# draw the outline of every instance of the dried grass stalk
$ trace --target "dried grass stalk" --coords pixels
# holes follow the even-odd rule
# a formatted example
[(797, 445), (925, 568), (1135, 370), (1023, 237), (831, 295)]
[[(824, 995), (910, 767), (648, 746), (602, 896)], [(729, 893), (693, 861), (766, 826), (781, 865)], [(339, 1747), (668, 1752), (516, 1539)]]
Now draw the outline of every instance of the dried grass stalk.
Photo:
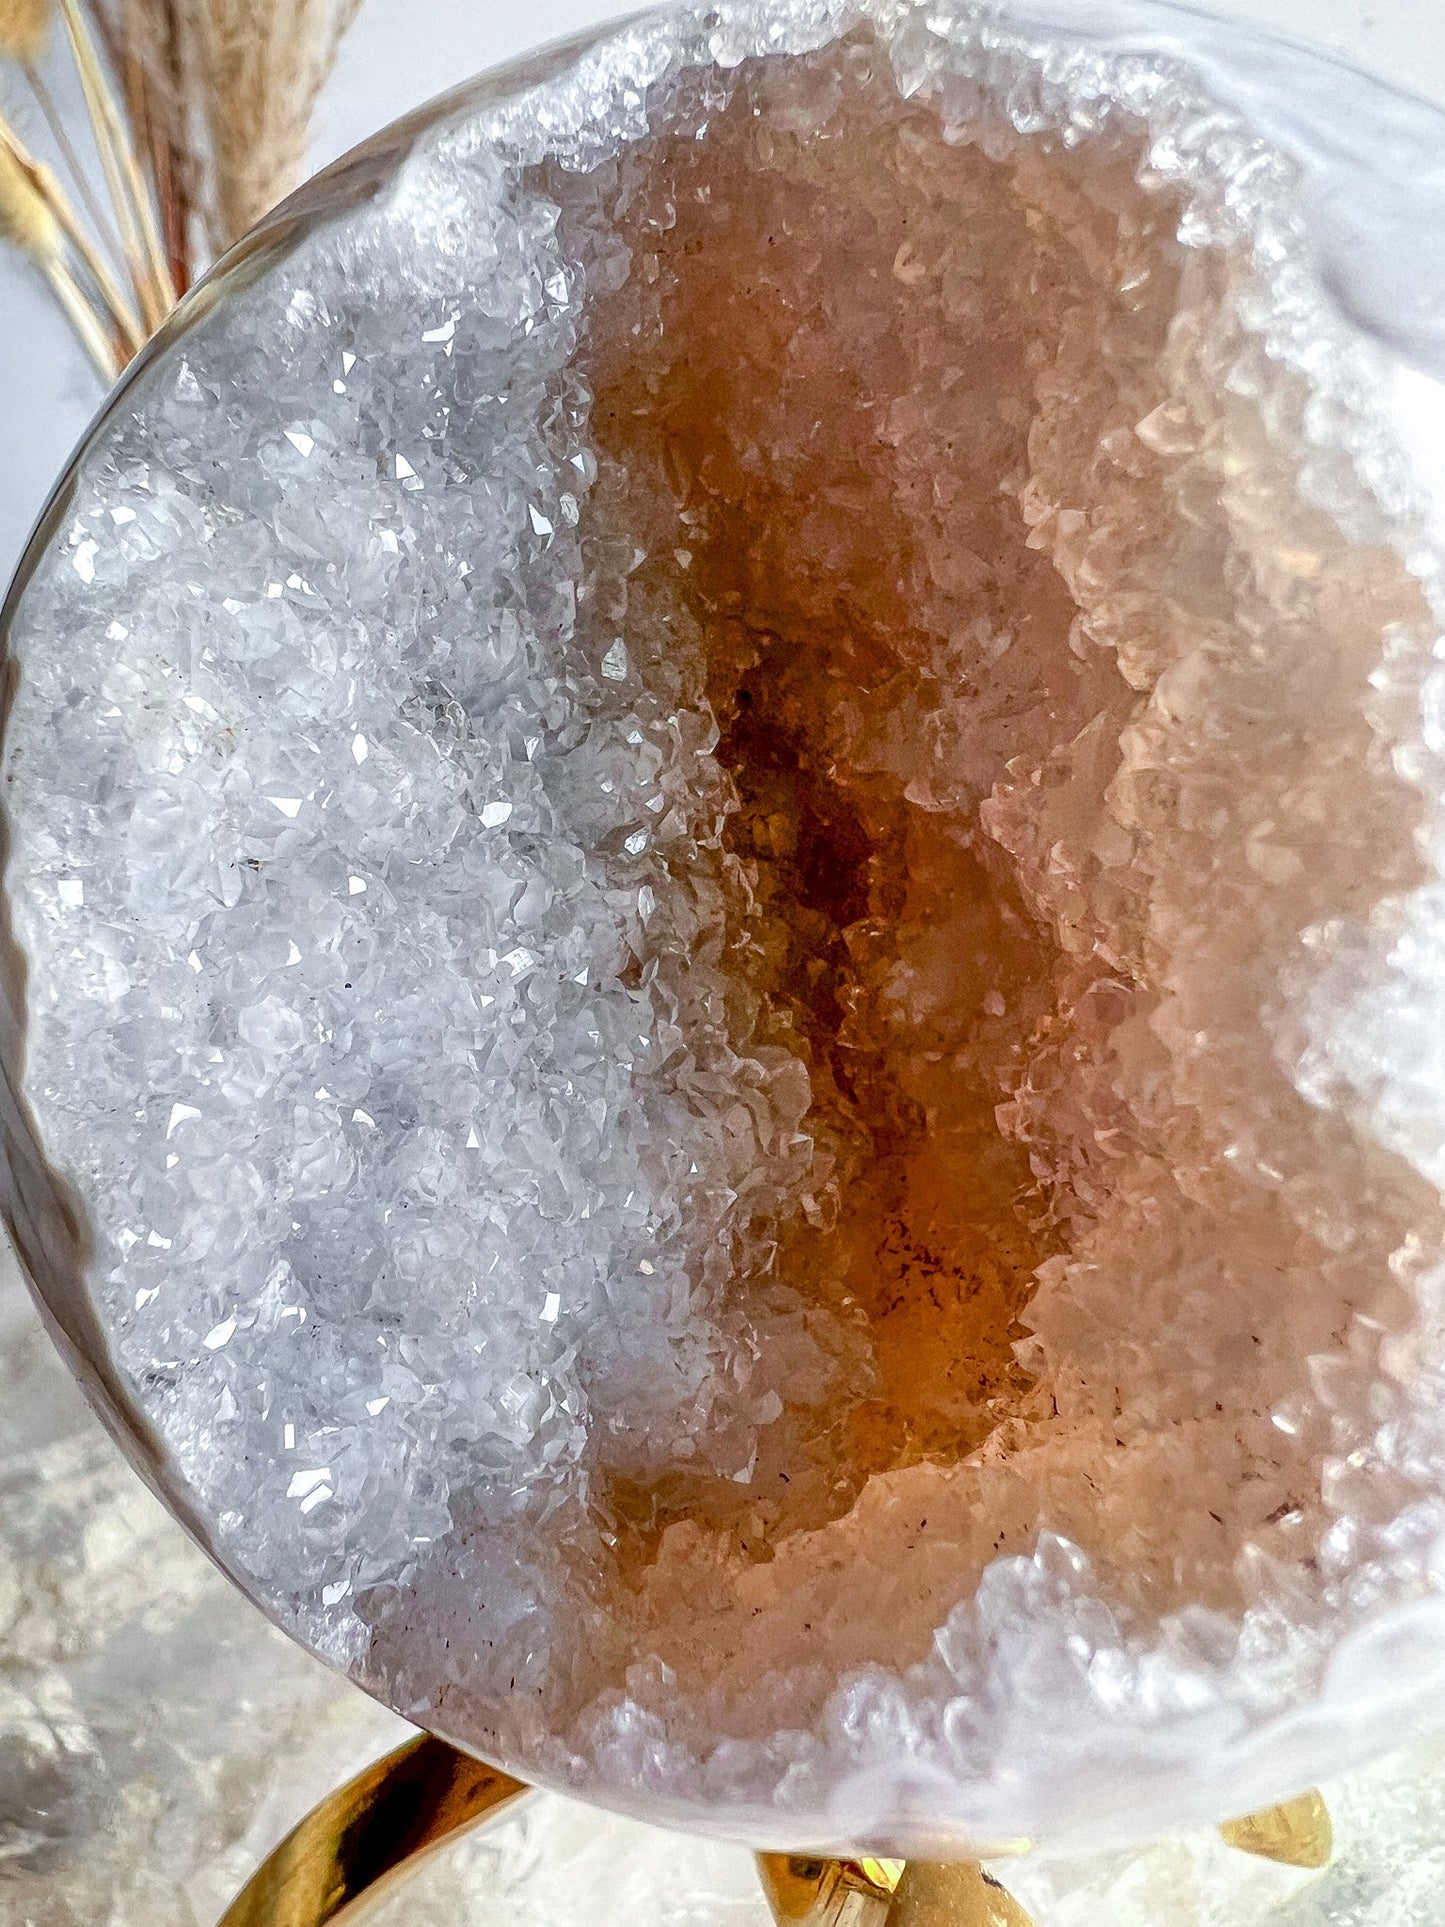
[(4, 125), (0, 123), (0, 237), (21, 249), (35, 262), (100, 373), (107, 380), (113, 379), (118, 369), (118, 359), (105, 328), (66, 260), (67, 229), (56, 209), (58, 191), (50, 175), (34, 163)]
[(196, 0), (90, 0), (124, 95), (127, 113), (153, 188), (171, 278), (179, 293), (185, 291), (194, 277), (200, 222), (208, 172), (200, 144)]
[[(12, 60), (26, 76), (90, 220), (82, 226), (54, 175), (34, 162), (0, 117), (0, 240), (21, 246), (41, 266), (71, 320), (102, 368), (124, 362), (161, 323), (207, 253), (230, 244), (300, 180), (313, 107), (360, 0), (0, 0), (0, 60)], [(105, 182), (101, 208), (36, 65), (52, 12), (58, 12), (83, 93), (85, 117)]]
[(77, 217), (56, 176), (50, 169), (28, 157), (11, 132), (0, 121), (0, 140), (21, 162), (100, 299), (100, 303), (123, 346), (126, 359), (140, 350), (147, 337), (129, 297), (121, 288), (104, 255)]
[(22, 150), (5, 135), (0, 133), (0, 236), (18, 247), (38, 261), (61, 256), (64, 250), (64, 235), (53, 210), (35, 180)]
[(58, 0), (69, 39), (131, 277), (144, 322), (153, 333), (178, 299), (157, 229), (153, 205), (130, 137), (78, 0)]
[(333, 66), (341, 39), (355, 15), (360, 0), (192, 0), (197, 15), (199, 64), (205, 118), (214, 167), (214, 237), (217, 247), (229, 245), (286, 195), (301, 178), (310, 123), (319, 92)]

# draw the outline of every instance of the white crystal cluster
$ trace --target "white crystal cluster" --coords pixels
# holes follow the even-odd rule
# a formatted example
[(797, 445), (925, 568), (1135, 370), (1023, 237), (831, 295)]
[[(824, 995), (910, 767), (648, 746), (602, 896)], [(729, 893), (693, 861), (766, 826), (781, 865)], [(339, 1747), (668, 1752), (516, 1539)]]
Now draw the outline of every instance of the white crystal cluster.
[[(1395, 357), (1426, 354), (1429, 334), (1354, 263), (1350, 319), (1298, 136), (1241, 120), (1267, 93), (1260, 64), (1149, 9), (1033, 15), (800, 1), (667, 15), (484, 89), (415, 136), (369, 195), (338, 187), (237, 266), (109, 406), (36, 549), (7, 625), (15, 692), (5, 735), (8, 903), (25, 982), (22, 1096), (90, 1239), (82, 1275), (118, 1385), (220, 1560), (280, 1621), (406, 1714), (524, 1772), (764, 1843), (1107, 1838), (1265, 1802), (1445, 1706), (1445, 1343), (1441, 1337), (1441, 915), (1432, 810), (1440, 784), (1435, 382)], [(785, 1407), (825, 1414), (869, 1363), (856, 1321), (829, 1327), (765, 1261), (786, 1212), (825, 1225), (832, 1198), (806, 1054), (762, 1029), (727, 947), (736, 794), (687, 624), (658, 613), (657, 567), (681, 582), (695, 557), (639, 499), (594, 408), (601, 313), (633, 317), (622, 347), (652, 367), (675, 207), (653, 157), (659, 139), (707, 144), (754, 111), (769, 141), (807, 143), (841, 122), (866, 144), (876, 99), (908, 105), (910, 151), (972, 149), (1013, 182), (1030, 232), (1061, 232), (1074, 194), (1085, 299), (1032, 364), (1038, 419), (1014, 422), (1031, 471), (993, 478), (1073, 601), (1054, 656), (1025, 674), (1045, 618), (969, 627), (1008, 695), (988, 727), (1022, 732), (1005, 765), (949, 800), (910, 768), (908, 799), (1006, 854), (1057, 963), (1021, 1069), (997, 1086), (999, 1129), (1031, 1162), (1055, 1236), (1014, 1349), (1028, 1386), (956, 1467), (922, 1447), (755, 1557), (747, 1511)], [(676, 1520), (652, 1543), (627, 1493), (699, 1476), (740, 1512), (713, 1536)], [(957, 262), (946, 299), (988, 324), (991, 268)], [(899, 402), (889, 433), (925, 435), (939, 365)], [(816, 331), (847, 303), (818, 236)], [(964, 598), (974, 563), (936, 549), (933, 587)], [(947, 530), (948, 453), (926, 514)]]
[[(405, 1739), (407, 1731), (268, 1629), (134, 1480), (66, 1380), (7, 1259), (0, 1269), (0, 1645), (7, 1691), (0, 1709), (0, 1927), (212, 1927), (264, 1855), (347, 1773)], [(1040, 1927), (1089, 1927), (1104, 1909), (1113, 1927), (1396, 1927), (1435, 1927), (1445, 1758), (1437, 1741), (1326, 1787), (1337, 1848), (1329, 1873), (1315, 1877), (1230, 1852), (1211, 1829), (1138, 1852), (1059, 1862), (1008, 1860), (995, 1869)], [(568, 1927), (582, 1902), (599, 1927), (767, 1927), (770, 1917), (750, 1854), (734, 1846), (687, 1839), (542, 1794), (427, 1863), (378, 1904), (378, 1919), (402, 1927)]]

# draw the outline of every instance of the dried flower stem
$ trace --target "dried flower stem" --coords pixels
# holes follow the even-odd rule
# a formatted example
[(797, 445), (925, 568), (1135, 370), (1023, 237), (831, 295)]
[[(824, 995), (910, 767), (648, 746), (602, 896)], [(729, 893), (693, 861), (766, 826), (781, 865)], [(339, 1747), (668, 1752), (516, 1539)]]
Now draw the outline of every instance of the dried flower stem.
[(30, 59), (20, 59), (19, 64), (72, 181), (101, 241), (108, 245), (114, 246), (112, 226), (91, 185), (88, 173), (81, 163), (70, 138), (69, 133), (39, 70)]
[(54, 246), (42, 251), (34, 235), (28, 240), (12, 234), (27, 251), (38, 256), (44, 251), (62, 253), (67, 241), (94, 284), (112, 331), (120, 336), (125, 360), (140, 349), (146, 337), (132, 304), (122, 290), (102, 254), (76, 216), (54, 172), (34, 159), (9, 126), (0, 118), (0, 156), (14, 181), (18, 178), (38, 219), (44, 220), (46, 237), (57, 237)]
[(64, 313), (104, 379), (113, 381), (119, 362), (105, 329), (65, 259), (66, 231), (55, 210), (52, 190), (46, 178), (0, 122), (0, 234), (25, 251), (39, 267)]
[(176, 293), (158, 236), (151, 205), (130, 140), (77, 0), (58, 0), (67, 31), (120, 231), (122, 244), (145, 326), (150, 333), (156, 330), (175, 303)]
[(194, 142), (194, 110), (193, 55), (188, 59), (188, 36), (195, 36), (195, 0), (183, 0), (180, 12), (175, 0), (88, 0), (113, 71), (119, 76), (124, 103), (153, 193), (171, 281), (183, 293), (194, 277), (193, 241), (197, 197), (203, 172)]
[(52, 211), (33, 178), (33, 172), (24, 151), (0, 123), (0, 234), (37, 259), (63, 252), (63, 237)]
[(50, 0), (0, 0), (0, 52), (22, 63), (34, 63), (42, 52), (48, 33), (50, 13)]
[[(33, 159), (0, 116), (0, 238), (21, 246), (44, 272), (64, 312), (105, 374), (124, 364), (163, 321), (194, 276), (205, 249), (226, 247), (296, 184), (302, 171), (311, 113), (359, 0), (0, 0), (0, 62), (12, 61), (26, 78), (87, 219), (82, 221), (56, 174)], [(97, 194), (36, 63), (53, 13), (59, 15), (81, 89), (104, 190)]]
[(184, 292), (190, 280), (187, 246), (188, 216), (180, 188), (177, 158), (171, 143), (156, 118), (152, 94), (143, 69), (133, 53), (127, 57), (122, 75), (128, 110), (139, 150), (146, 158), (153, 187), (169, 276), (178, 293)]
[(134, 308), (108, 266), (103, 255), (78, 220), (53, 173), (39, 164), (34, 164), (38, 182), (50, 200), (55, 216), (67, 239), (93, 281), (115, 327), (123, 338), (127, 360), (143, 346), (148, 336)]
[(119, 359), (92, 309), (63, 260), (47, 258), (40, 265), (61, 307), (106, 384), (114, 381), (119, 371)]
[[(146, 338), (132, 302), (121, 288), (102, 251), (79, 220), (56, 175), (34, 159), (11, 128), (0, 119), (0, 141), (49, 210), (94, 283), (115, 328), (123, 339), (126, 360), (143, 345)], [(86, 183), (58, 120), (52, 120), (53, 104), (46, 119), (83, 189)], [(50, 101), (36, 74), (27, 73), (44, 112)], [(86, 193), (87, 206), (93, 214), (97, 213), (93, 198)]]

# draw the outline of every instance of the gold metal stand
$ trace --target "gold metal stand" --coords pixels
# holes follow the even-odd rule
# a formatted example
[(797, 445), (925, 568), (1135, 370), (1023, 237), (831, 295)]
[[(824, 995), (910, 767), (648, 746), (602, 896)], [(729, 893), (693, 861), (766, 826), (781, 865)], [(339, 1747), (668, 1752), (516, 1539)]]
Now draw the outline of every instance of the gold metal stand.
[(888, 1927), (1033, 1927), (1033, 1922), (1016, 1900), (977, 1863), (938, 1863), (910, 1862), (898, 1888)]
[(906, 1866), (903, 1860), (868, 1858), (842, 1860), (803, 1855), (762, 1853), (756, 1856), (760, 1880), (778, 1927), (885, 1927), (892, 1913), (895, 1894)]
[(393, 1878), (411, 1871), (423, 1857), (527, 1793), (527, 1786), (458, 1752), (443, 1741), (423, 1735), (375, 1763), (314, 1808), (262, 1864), (224, 1916), (221, 1927), (324, 1927), (374, 1899)]
[(1228, 1846), (1284, 1864), (1310, 1870), (1320, 1870), (1328, 1864), (1333, 1850), (1333, 1830), (1327, 1806), (1319, 1792), (1312, 1792), (1290, 1801), (1224, 1824), (1219, 1831)]
[[(421, 1736), (374, 1764), (317, 1806), (267, 1858), (227, 1912), (219, 1927), (316, 1927), (356, 1920), (361, 1908), (433, 1850), (494, 1815), (528, 1791), (524, 1784), (471, 1759), (440, 1740)], [(863, 1857), (844, 1859), (805, 1855), (759, 1854), (760, 1882), (779, 1927), (1033, 1927), (1020, 1905), (977, 1862), (939, 1863)], [(1285, 1864), (1316, 1870), (1328, 1864), (1332, 1849), (1331, 1821), (1321, 1795), (1314, 1793), (1226, 1824), (1219, 1831), (1229, 1846)]]

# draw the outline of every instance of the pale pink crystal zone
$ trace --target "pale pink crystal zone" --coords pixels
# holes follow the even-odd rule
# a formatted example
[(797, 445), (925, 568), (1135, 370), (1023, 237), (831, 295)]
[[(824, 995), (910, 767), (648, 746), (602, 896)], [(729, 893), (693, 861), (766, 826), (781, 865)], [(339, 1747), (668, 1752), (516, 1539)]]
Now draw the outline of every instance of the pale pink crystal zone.
[[(832, 621), (838, 604), (897, 649), (898, 688), (828, 695), (813, 753), (873, 798), (901, 794), (927, 828), (908, 856), (914, 902), (859, 963), (956, 1057), (957, 1075), (994, 1088), (999, 1133), (1026, 1150), (1043, 1219), (1008, 1346), (959, 1455), (895, 1421), (896, 1463), (832, 1469), (842, 1496), (820, 1519), (707, 1480), (661, 1496), (626, 1453), (616, 1644), (628, 1720), (650, 1713), (701, 1750), (712, 1735), (761, 1740), (781, 1726), (809, 1727), (851, 1670), (925, 1662), (936, 1646), (941, 1606), (969, 1594), (993, 1559), (1034, 1549), (1042, 1531), (1084, 1548), (1107, 1611), (1095, 1630), (1183, 1615), (1207, 1644), (1273, 1601), (1302, 1627), (1368, 1599), (1331, 1590), (1331, 1520), (1342, 1509), (1384, 1528), (1410, 1500), (1409, 1482), (1378, 1462), (1370, 1408), (1391, 1407), (1412, 1367), (1397, 1340), (1381, 1373), (1381, 1337), (1409, 1330), (1398, 1253), (1438, 1249), (1442, 1220), (1435, 1188), (1297, 1092), (1278, 1038), (1289, 1027), (1280, 978), (1307, 932), (1369, 915), (1422, 879), (1410, 832), (1421, 807), (1370, 720), (1369, 686), (1383, 650), (1423, 660), (1436, 632), (1427, 598), (1386, 543), (1345, 540), (1334, 517), (1301, 498), (1299, 440), (1309, 391), (1273, 365), (1239, 324), (1236, 295), (1248, 249), (1191, 250), (1174, 239), (1180, 206), (1158, 179), (1139, 185), (1137, 135), (1120, 131), (1071, 153), (982, 116), (962, 147), (940, 140), (934, 109), (893, 100), (868, 37), (812, 61), (743, 70), (703, 141), (656, 136), (590, 184), (559, 182), (564, 217), (602, 219), (631, 249), (631, 278), (589, 311), (602, 475), (583, 528), (651, 558), (627, 586), (632, 660), (720, 705), (732, 619), (752, 638)], [(927, 840), (976, 848), (981, 834), (1011, 858), (1011, 885), (1038, 923), (994, 961), (1018, 1002), (994, 1018), (988, 975), (938, 976), (952, 876)], [(775, 1385), (784, 1409), (745, 1493), (791, 1464), (827, 1410), (867, 1400), (876, 1366), (846, 1291), (843, 1332), (810, 1383), (781, 1345)], [(1301, 1649), (1284, 1636), (1253, 1656), (1264, 1695), (1292, 1690)], [(735, 1275), (747, 1276), (749, 1236), (775, 1237), (789, 1204), (734, 1215)], [(765, 1296), (750, 1396), (771, 1386)], [(900, 855), (873, 857), (875, 916)], [(814, 1107), (802, 1117), (817, 1146), (829, 1133)]]

